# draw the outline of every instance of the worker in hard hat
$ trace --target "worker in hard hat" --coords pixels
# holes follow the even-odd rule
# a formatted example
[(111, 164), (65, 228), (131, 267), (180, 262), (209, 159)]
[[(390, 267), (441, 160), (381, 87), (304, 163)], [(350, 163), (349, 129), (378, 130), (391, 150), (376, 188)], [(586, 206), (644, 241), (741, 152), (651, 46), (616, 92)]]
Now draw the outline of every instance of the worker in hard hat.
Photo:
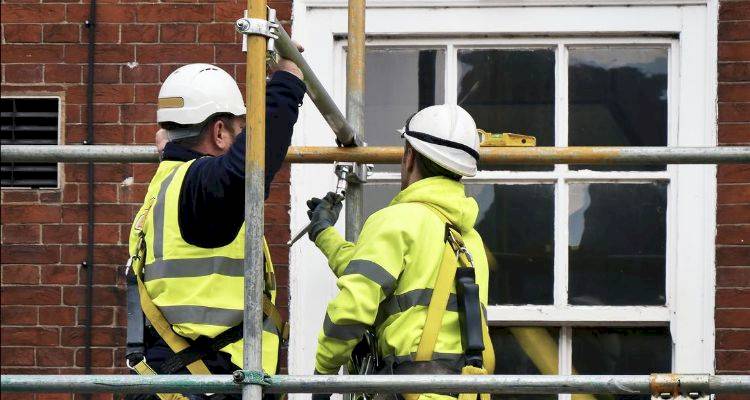
[[(266, 85), (266, 110), (246, 110), (242, 95), (235, 80), (221, 68), (208, 64), (191, 64), (178, 68), (167, 77), (159, 91), (157, 117), (161, 129), (156, 138), (168, 141), (163, 145), (162, 160), (149, 186), (144, 203), (136, 217), (130, 235), (131, 266), (139, 289), (140, 303), (150, 324), (145, 333), (143, 354), (129, 351), (127, 364), (141, 374), (198, 373), (230, 373), (243, 365), (242, 327), (244, 303), (244, 195), (246, 134), (245, 129), (245, 112), (266, 112), (265, 194), (267, 198), (274, 175), (279, 171), (291, 142), (292, 132), (305, 91), (301, 70), (289, 60), (282, 60)], [(265, 274), (256, 278), (265, 281), (263, 348), (263, 369), (270, 374), (277, 373), (279, 344), (285, 329), (274, 306), (276, 288), (270, 255), (265, 244)]]
[[(341, 366), (347, 363), (353, 350), (367, 330), (375, 334), (380, 359), (375, 373), (400, 374), (464, 374), (493, 373), (494, 355), (482, 310), (486, 307), (488, 296), (488, 265), (482, 240), (474, 227), (478, 212), (477, 202), (466, 194), (460, 178), (476, 175), (480, 140), (473, 118), (457, 105), (436, 105), (421, 110), (408, 119), (400, 132), (405, 141), (401, 170), (401, 191), (388, 206), (372, 214), (367, 220), (356, 243), (346, 242), (334, 227), (341, 209), (341, 197), (330, 193), (322, 199), (313, 198), (308, 203), (311, 226), (309, 236), (326, 257), (338, 280), (339, 294), (328, 305), (322, 330), (319, 334), (315, 368), (317, 374), (336, 374)], [(457, 285), (450, 274), (444, 295), (446, 304), (431, 311), (438, 316), (427, 318), (430, 304), (435, 302), (439, 271), (453, 262), (454, 272), (458, 261), (462, 261), (457, 270), (473, 268), (475, 295), (473, 299), (456, 296)], [(468, 351), (462, 340), (471, 335), (481, 343)], [(471, 318), (469, 332), (464, 332), (462, 319)], [(461, 243), (451, 250), (445, 247), (455, 239)], [(402, 395), (410, 399), (416, 395)]]

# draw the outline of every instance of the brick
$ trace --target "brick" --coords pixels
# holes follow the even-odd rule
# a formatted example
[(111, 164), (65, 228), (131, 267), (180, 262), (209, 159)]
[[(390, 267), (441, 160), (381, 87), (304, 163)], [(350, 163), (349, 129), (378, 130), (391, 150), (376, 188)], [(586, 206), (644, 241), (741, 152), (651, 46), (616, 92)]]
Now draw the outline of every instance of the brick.
[(750, 101), (750, 83), (721, 83), (718, 87), (718, 98), (719, 102), (746, 102)]
[[(0, 358), (3, 366), (35, 366), (35, 349), (32, 347), (2, 347), (0, 350)], [(2, 398), (5, 398), (4, 394)]]
[[(746, 62), (736, 62), (732, 63), (722, 62), (718, 66), (718, 76), (720, 82), (731, 82), (746, 81), (750, 80), (750, 63)], [(726, 59), (721, 61), (727, 61)]]
[(59, 190), (48, 190), (46, 191), (42, 191), (39, 196), (41, 204), (42, 203), (59, 203), (61, 200), (61, 194)]
[(3, 57), (3, 63), (60, 63), (63, 59), (63, 46), (59, 45), (20, 44), (5, 44), (1, 45)]
[[(97, 6), (97, 23), (122, 23), (135, 22), (135, 7), (128, 5), (102, 4)], [(69, 4), (66, 8), (66, 20), (69, 22), (83, 22), (89, 18), (89, 4)]]
[[(750, 268), (733, 268), (719, 267), (717, 270), (717, 277), (716, 286), (720, 288), (733, 287), (750, 287)], [(749, 257), (747, 265), (750, 265), (750, 259)], [(750, 255), (750, 249), (746, 252)]]
[(718, 329), (716, 333), (716, 348), (722, 350), (750, 350), (750, 330), (730, 330)]
[(39, 307), (39, 325), (64, 326), (76, 326), (76, 307), (56, 306)]
[(38, 322), (38, 312), (36, 306), (14, 305), (0, 307), (0, 318), (2, 326), (25, 325), (36, 325)]
[(724, 123), (719, 125), (718, 136), (720, 144), (750, 144), (750, 124)]
[(78, 225), (69, 225), (45, 225), (42, 231), (43, 243), (64, 244), (76, 244), (80, 242), (80, 235), (79, 233), (80, 229)]
[(241, 50), (241, 44), (219, 44), (215, 46), (216, 50), (215, 63), (243, 63), (245, 59), (245, 54)]
[(27, 327), (22, 328), (16, 327), (1, 327), (0, 342), (4, 346), (33, 346), (37, 347), (44, 346), (57, 346), (59, 343), (59, 330), (55, 328)]
[(165, 81), (168, 76), (173, 72), (184, 64), (170, 64), (162, 63), (160, 66), (160, 72), (161, 82)]
[[(96, 47), (96, 61), (99, 63), (126, 63), (134, 60), (135, 56), (134, 46), (129, 44), (98, 44)], [(86, 63), (88, 56), (88, 49), (86, 45), (65, 45), (65, 62), (70, 63)]]
[(45, 82), (52, 83), (82, 83), (82, 68), (80, 65), (70, 64), (51, 64), (45, 66)]
[(0, 8), (2, 16), (2, 24), (5, 25), (11, 23), (27, 23), (32, 21), (35, 23), (46, 23), (63, 22), (65, 15), (65, 6), (60, 4), (6, 4), (4, 1)]
[[(94, 229), (94, 242), (97, 244), (118, 244), (120, 239), (119, 235), (120, 229), (120, 225), (111, 225), (97, 224)], [(82, 228), (81, 238), (84, 243), (88, 240), (88, 228), (85, 224)]]
[(73, 285), (78, 283), (78, 273), (79, 265), (46, 265), (41, 267), (42, 268), (41, 279), (41, 283), (46, 284)]
[(721, 1), (719, 8), (719, 21), (742, 20), (746, 20), (750, 19), (750, 4), (746, 1)]
[[(2, 284), (39, 284), (39, 267), (35, 265), (2, 265)], [(22, 305), (27, 303), (18, 303)]]
[(23, 206), (11, 205), (3, 205), (2, 210), (2, 217), (3, 223), (51, 223), (60, 221), (60, 212), (59, 207), (48, 205)]
[(750, 164), (726, 164), (718, 166), (717, 177), (717, 181), (720, 183), (750, 183)]
[[(93, 346), (125, 346), (125, 328), (98, 327), (92, 327), (92, 342)], [(84, 327), (63, 327), (61, 332), (62, 344), (64, 346), (84, 346)]]
[(61, 288), (50, 286), (4, 286), (2, 289), (2, 298), (0, 301), (5, 305), (56, 305), (60, 304), (61, 294)]
[(3, 189), (0, 193), (2, 193), (2, 204), (15, 203), (32, 203), (38, 201), (38, 191), (34, 190), (9, 190)]
[(743, 42), (719, 42), (718, 47), (718, 56), (721, 61), (745, 61), (750, 60), (750, 42), (745, 43)]
[(246, 5), (242, 2), (220, 2), (215, 5), (215, 10), (216, 14), (215, 18), (216, 22), (232, 22), (236, 21), (239, 17), (243, 15), (244, 10), (246, 9)]
[(159, 83), (159, 69), (157, 65), (138, 65), (133, 67), (124, 68), (122, 74), (122, 79), (124, 83)]
[(154, 43), (158, 41), (158, 26), (150, 24), (131, 24), (121, 31), (121, 38), (122, 43)]
[(71, 184), (65, 184), (63, 191), (63, 202), (68, 203), (73, 203), (78, 202), (78, 184), (73, 183)]
[[(112, 103), (119, 104), (132, 102), (134, 97), (134, 90), (132, 85), (127, 84), (96, 85), (94, 91), (94, 101), (97, 105), (101, 104)], [(82, 85), (70, 89), (68, 92), (68, 102), (75, 104), (85, 104), (87, 99), (86, 96), (86, 86)]]
[[(120, 24), (101, 24), (101, 23), (97, 25), (96, 40), (98, 44), (105, 43), (120, 43)], [(87, 35), (87, 30), (84, 28), (82, 28), (82, 35)]]
[(26, 243), (40, 243), (40, 226), (34, 224), (12, 225), (6, 225), (8, 224), (2, 226), (2, 244), (11, 243), (17, 244)]
[(51, 349), (45, 348), (37, 348), (36, 355), (37, 366), (54, 367), (70, 366), (74, 365), (74, 353), (73, 349), (65, 348), (58, 348)]
[(725, 370), (738, 371), (746, 371), (750, 370), (750, 351), (716, 351), (716, 367), (717, 371)]
[(289, 184), (280, 184), (272, 183), (268, 199), (266, 201), (267, 204), (290, 204), (289, 188)]
[(0, 257), (4, 263), (57, 263), (60, 259), (60, 250), (59, 246), (47, 245), (4, 245), (0, 247)]
[[(144, 184), (133, 184), (126, 186), (119, 186), (119, 198), (121, 202), (130, 203), (134, 203), (140, 205), (144, 200), (148, 189), (148, 185)], [(124, 236), (122, 240), (127, 240)]]
[(719, 103), (719, 121), (726, 122), (750, 122), (750, 103)]
[(717, 224), (724, 224), (750, 223), (750, 204), (744, 204), (742, 205), (721, 205), (717, 207)]
[(95, 123), (112, 123), (119, 122), (120, 118), (120, 107), (117, 105), (108, 105), (96, 104), (94, 110), (94, 119), (93, 117)]
[(195, 25), (187, 24), (170, 24), (166, 25), (161, 25), (160, 30), (160, 41), (163, 43), (194, 43), (196, 40), (196, 29)]
[(8, 24), (3, 26), (3, 38), (6, 43), (37, 43), (41, 42), (41, 25), (25, 24)]
[(717, 309), (715, 315), (715, 323), (717, 328), (750, 328), (750, 309)]
[(142, 4), (137, 6), (137, 22), (179, 22), (183, 23), (192, 22), (209, 22), (213, 20), (213, 6), (208, 4), (193, 4), (189, 5), (185, 4)]
[(264, 225), (264, 229), (266, 237), (269, 238), (269, 244), (277, 244), (286, 243), (290, 238), (290, 233), (288, 225)]
[[(157, 102), (160, 86), (156, 85), (136, 85), (135, 90), (135, 103), (143, 103), (152, 104)], [(147, 121), (152, 123), (151, 127), (157, 126), (153, 123), (156, 121)], [(150, 143), (153, 143), (153, 135), (152, 135)], [(137, 125), (137, 127), (143, 127), (143, 125)], [(152, 130), (154, 132), (159, 128)]]
[(743, 21), (737, 22), (734, 21), (730, 22), (720, 22), (719, 25), (718, 37), (719, 41), (746, 40), (750, 39), (750, 21)]
[(734, 289), (716, 289), (716, 308), (750, 308), (750, 288), (742, 289), (732, 288)]
[[(120, 83), (120, 65), (107, 65), (103, 64), (101, 65), (96, 65), (94, 72), (94, 83)], [(83, 69), (84, 76), (87, 76), (88, 70), (84, 64)]]
[[(96, 286), (93, 293), (94, 303), (100, 306), (115, 306), (124, 305), (125, 297), (124, 288), (121, 288), (113, 286)], [(68, 305), (81, 305), (85, 304), (85, 288), (77, 286), (76, 287), (66, 286), (63, 291), (63, 304)]]
[[(91, 348), (91, 365), (97, 367), (113, 367), (114, 363), (113, 350), (109, 348)], [(75, 357), (75, 365), (81, 367), (85, 367), (86, 356), (85, 349), (77, 349)]]
[(733, 184), (729, 185), (718, 185), (718, 204), (743, 204), (750, 203), (750, 185), (746, 184)]
[(127, 123), (136, 122), (144, 123), (151, 122), (156, 120), (156, 104), (125, 104), (121, 106), (121, 117), (122, 121)]
[(43, 73), (43, 65), (15, 64), (9, 64), (5, 66), (5, 71), (4, 78), (6, 83), (37, 83), (42, 81)]
[(236, 37), (235, 30), (233, 26), (229, 24), (200, 24), (198, 27), (198, 43), (234, 43), (238, 41)]
[(717, 228), (716, 244), (720, 244), (737, 245), (750, 244), (750, 224), (746, 224), (744, 225), (719, 225)]
[(166, 44), (164, 45), (143, 45), (139, 47), (138, 56), (138, 62), (143, 63), (165, 63), (167, 62), (185, 64), (185, 63), (210, 62), (214, 62), (214, 50), (211, 46), (191, 44)]
[[(113, 324), (114, 320), (114, 307), (94, 307), (92, 315), (93, 315), (92, 325), (97, 326), (109, 326)], [(87, 309), (84, 307), (79, 307), (77, 313), (77, 317), (78, 325), (85, 325), (86, 321), (87, 313)]]
[(44, 25), (43, 38), (44, 42), (49, 43), (75, 43), (81, 41), (80, 32), (80, 24), (55, 24), (53, 25)]

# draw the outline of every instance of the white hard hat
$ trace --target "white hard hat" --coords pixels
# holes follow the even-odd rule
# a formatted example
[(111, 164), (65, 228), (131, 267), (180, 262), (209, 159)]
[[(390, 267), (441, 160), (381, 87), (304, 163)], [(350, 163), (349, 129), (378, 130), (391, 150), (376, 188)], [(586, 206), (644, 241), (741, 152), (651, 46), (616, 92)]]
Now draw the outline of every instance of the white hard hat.
[(199, 63), (182, 66), (171, 73), (162, 84), (158, 98), (157, 122), (171, 122), (183, 125), (194, 125), (202, 122), (211, 116), (218, 113), (227, 113), (237, 116), (246, 115), (246, 109), (242, 95), (235, 80), (225, 70), (210, 64)]
[(472, 176), (476, 175), (479, 156), (478, 152), (480, 141), (475, 122), (468, 112), (456, 105), (443, 104), (425, 108), (410, 117), (403, 128), (399, 131), (416, 151), (445, 169), (462, 176)]

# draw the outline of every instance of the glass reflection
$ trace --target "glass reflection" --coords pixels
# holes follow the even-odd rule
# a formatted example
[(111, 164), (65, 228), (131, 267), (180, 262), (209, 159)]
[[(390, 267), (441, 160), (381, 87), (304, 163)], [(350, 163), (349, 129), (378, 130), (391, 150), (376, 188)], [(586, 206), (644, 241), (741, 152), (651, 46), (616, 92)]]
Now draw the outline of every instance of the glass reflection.
[[(490, 333), (495, 352), (496, 365), (494, 374), (533, 375), (543, 374), (550, 375), (558, 374), (558, 348), (559, 328), (553, 327), (490, 327)], [(491, 397), (496, 400), (551, 400), (556, 399), (557, 395), (530, 395), (508, 394), (495, 394)]]
[(569, 204), (569, 303), (581, 305), (665, 305), (666, 194), (667, 185), (663, 183), (639, 184), (598, 184), (576, 183), (570, 185)]
[[(640, 328), (574, 328), (572, 342), (572, 357), (575, 373), (583, 375), (647, 375), (653, 373), (666, 373), (671, 371), (671, 355), (672, 345), (668, 327), (642, 327)], [(596, 399), (607, 400), (646, 400), (651, 397), (647, 395), (596, 395)], [(573, 395), (574, 400), (582, 400), (580, 395)]]
[[(569, 52), (569, 146), (667, 146), (668, 54), (667, 48), (610, 47), (595, 48), (571, 48)], [(664, 170), (663, 166), (604, 167), (600, 166), (570, 166), (573, 169), (613, 170), (617, 169), (640, 170)]]
[(553, 185), (488, 185), (468, 184), (466, 188), (467, 195), (474, 197), (479, 204), (480, 209), (476, 227), (485, 243), (490, 272), (489, 304), (553, 304), (553, 291), (554, 189)]
[[(474, 118), (479, 128), (493, 132), (509, 132), (536, 136), (538, 146), (554, 146), (554, 99), (555, 77), (555, 54), (553, 49), (503, 49), (464, 49), (458, 51), (458, 104), (466, 109)], [(507, 169), (516, 170), (551, 170), (553, 166), (482, 166), (487, 170)]]
[[(396, 132), (410, 115), (426, 107), (444, 102), (444, 66), (445, 52), (441, 50), (395, 49), (368, 49), (366, 56), (365, 127), (365, 141), (372, 146), (403, 146), (403, 141)], [(375, 171), (399, 172), (399, 165), (375, 165)]]

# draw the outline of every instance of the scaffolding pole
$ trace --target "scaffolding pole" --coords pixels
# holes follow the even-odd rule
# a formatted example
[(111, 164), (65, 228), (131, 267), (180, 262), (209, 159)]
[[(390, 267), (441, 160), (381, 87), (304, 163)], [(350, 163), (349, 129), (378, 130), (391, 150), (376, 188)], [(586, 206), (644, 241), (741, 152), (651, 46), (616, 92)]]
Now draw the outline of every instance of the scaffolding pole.
[[(710, 394), (750, 393), (750, 375), (668, 374), (644, 375), (499, 375), (477, 376), (445, 375), (378, 375), (362, 376), (358, 375), (310, 376), (277, 375), (270, 378), (262, 390), (267, 393), (401, 393), (405, 392), (454, 393), (477, 392), (483, 393), (546, 394), (574, 393), (646, 395), (679, 394), (698, 397)], [(242, 386), (260, 389), (260, 385), (235, 382), (231, 375), (161, 375), (148, 376), (118, 375), (62, 375), (41, 377), (36, 375), (1, 375), (0, 380), (3, 392), (130, 393), (239, 393)]]
[[(365, 14), (366, 0), (348, 0), (348, 7), (347, 68), (346, 81), (346, 106), (347, 120), (354, 130), (357, 143), (364, 143), (364, 104), (365, 82)], [(354, 165), (354, 173), (350, 177), (346, 191), (345, 212), (345, 236), (347, 241), (356, 242), (363, 225), (364, 204), (362, 180), (366, 179), (366, 166), (359, 163)]]
[[(243, 366), (245, 370), (262, 371), (262, 311), (264, 284), (263, 251), (265, 180), (266, 69), (267, 37), (251, 33), (247, 36), (246, 73), (246, 128), (245, 175), (245, 199), (244, 297), (243, 332)], [(267, 16), (266, 0), (247, 0), (248, 18), (265, 20)], [(242, 390), (242, 400), (261, 400), (263, 396), (262, 389), (259, 385), (243, 385)]]
[[(504, 164), (606, 164), (610, 165), (645, 164), (711, 164), (750, 163), (750, 146), (729, 146), (725, 147), (556, 147), (496, 148), (488, 147), (480, 149), (480, 165), (486, 166)], [(103, 163), (122, 162), (140, 162), (144, 163), (159, 162), (159, 156), (155, 146), (91, 145), (5, 145), (0, 147), (0, 157), (3, 162), (97, 162)], [(290, 147), (286, 158), (287, 162), (296, 163), (319, 164), (337, 162), (351, 162), (375, 164), (399, 164), (403, 153), (403, 147), (351, 147), (347, 148), (325, 147)]]

